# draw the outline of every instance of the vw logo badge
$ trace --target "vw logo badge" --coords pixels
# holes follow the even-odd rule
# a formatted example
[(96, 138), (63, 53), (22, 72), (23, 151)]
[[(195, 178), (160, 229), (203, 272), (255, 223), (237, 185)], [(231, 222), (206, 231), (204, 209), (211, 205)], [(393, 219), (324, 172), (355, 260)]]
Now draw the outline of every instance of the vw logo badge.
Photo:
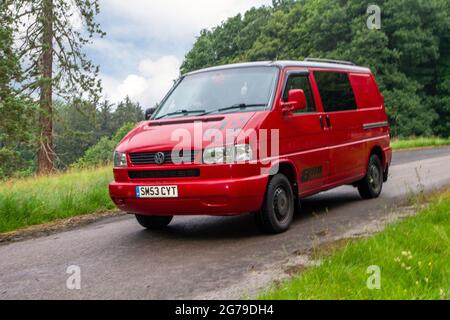
[(159, 165), (163, 164), (165, 160), (165, 154), (162, 152), (157, 152), (155, 155), (155, 163)]

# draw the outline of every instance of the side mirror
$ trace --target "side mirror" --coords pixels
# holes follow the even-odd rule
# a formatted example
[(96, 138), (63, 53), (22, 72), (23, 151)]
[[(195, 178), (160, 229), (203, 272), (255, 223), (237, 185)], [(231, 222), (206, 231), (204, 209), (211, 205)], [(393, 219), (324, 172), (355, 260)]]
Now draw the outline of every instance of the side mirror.
[(305, 94), (303, 90), (299, 89), (293, 89), (288, 91), (288, 101), (286, 102), (282, 102), (282, 104), (283, 112), (290, 113), (300, 110), (303, 110), (307, 107), (307, 103)]
[(145, 120), (149, 120), (154, 112), (155, 112), (156, 108), (149, 108), (145, 110)]

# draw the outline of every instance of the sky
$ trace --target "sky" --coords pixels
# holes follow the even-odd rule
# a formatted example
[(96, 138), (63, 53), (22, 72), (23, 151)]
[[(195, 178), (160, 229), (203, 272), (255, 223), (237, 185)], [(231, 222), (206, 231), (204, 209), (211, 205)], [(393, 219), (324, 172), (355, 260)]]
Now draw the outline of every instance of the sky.
[(134, 101), (138, 102), (145, 108), (152, 107), (163, 98), (172, 85), (174, 80), (179, 77), (179, 69), (185, 55), (192, 47), (201, 30), (205, 28), (210, 29), (233, 15), (244, 12), (254, 6), (271, 5), (271, 0), (122, 0), (100, 0), (101, 13), (97, 16), (97, 20), (107, 34), (104, 38), (95, 40), (87, 46), (86, 52), (93, 62), (100, 65), (100, 73), (104, 90), (104, 98), (116, 103), (128, 95)]

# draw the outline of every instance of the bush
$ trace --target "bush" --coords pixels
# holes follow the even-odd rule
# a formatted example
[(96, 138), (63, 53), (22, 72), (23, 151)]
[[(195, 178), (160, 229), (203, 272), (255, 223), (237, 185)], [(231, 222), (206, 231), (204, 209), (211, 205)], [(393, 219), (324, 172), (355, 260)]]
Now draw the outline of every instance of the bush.
[(110, 139), (106, 137), (101, 138), (99, 142), (93, 146), (88, 149), (83, 156), (72, 166), (78, 168), (83, 168), (103, 165), (111, 163), (113, 155), (114, 150), (117, 145), (126, 135), (130, 131), (136, 126), (132, 123), (127, 123), (118, 130), (114, 136)]
[(24, 168), (26, 164), (24, 160), (21, 157), (19, 153), (13, 150), (6, 148), (0, 148), (0, 180), (7, 178), (13, 175), (13, 173)]
[[(119, 128), (115, 135), (113, 136), (111, 140), (117, 145), (129, 132), (135, 128), (136, 124), (132, 123), (127, 123), (120, 128)], [(114, 151), (113, 149), (112, 151)]]

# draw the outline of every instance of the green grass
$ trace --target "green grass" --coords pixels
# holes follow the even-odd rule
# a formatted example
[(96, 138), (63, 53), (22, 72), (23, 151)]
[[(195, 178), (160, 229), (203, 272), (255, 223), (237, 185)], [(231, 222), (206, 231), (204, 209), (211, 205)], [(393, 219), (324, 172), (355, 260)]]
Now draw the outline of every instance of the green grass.
[[(450, 190), (434, 199), (429, 207), (421, 211), (418, 215), (392, 225), (379, 234), (365, 240), (355, 240), (348, 243), (330, 256), (325, 256), (321, 265), (308, 270), (279, 285), (273, 287), (258, 297), (262, 299), (450, 299)], [(381, 289), (369, 290), (366, 285), (368, 277), (367, 268), (373, 265), (379, 266), (381, 271)]]
[(445, 146), (450, 145), (450, 137), (446, 139), (442, 138), (430, 137), (419, 137), (421, 138), (396, 139), (392, 140), (391, 144), (394, 150), (411, 149), (417, 148), (430, 147)]
[(111, 167), (96, 168), (81, 170), (73, 170), (60, 174), (1, 182), (0, 189), (0, 232), (6, 232), (29, 226), (53, 221), (57, 219), (70, 217), (115, 208), (108, 194), (108, 183), (113, 180)]

